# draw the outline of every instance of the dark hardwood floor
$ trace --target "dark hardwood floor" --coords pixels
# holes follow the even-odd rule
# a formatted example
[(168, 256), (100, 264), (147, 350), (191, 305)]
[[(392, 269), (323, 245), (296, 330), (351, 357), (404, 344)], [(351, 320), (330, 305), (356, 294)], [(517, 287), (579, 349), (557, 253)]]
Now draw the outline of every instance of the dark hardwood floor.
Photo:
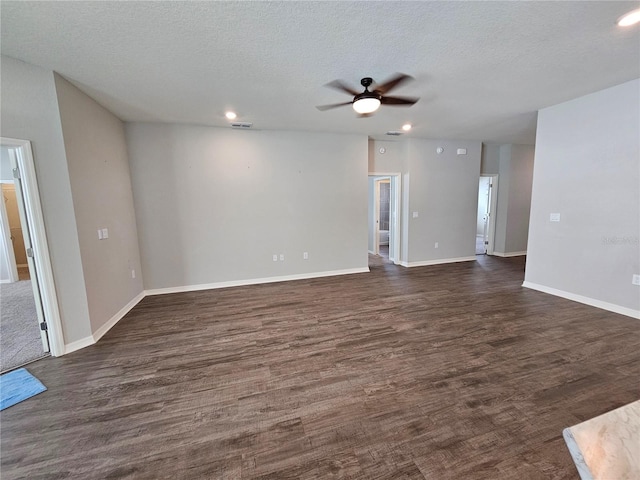
[(145, 298), (96, 345), (66, 356), (38, 361), (27, 368), (48, 387), (48, 391), (1, 413), (1, 479), (200, 479), (579, 479), (562, 437), (562, 429), (640, 398), (640, 321), (522, 288), (524, 258), (505, 259), (481, 256), (474, 262), (406, 269), (372, 256), (372, 273), (151, 297)]

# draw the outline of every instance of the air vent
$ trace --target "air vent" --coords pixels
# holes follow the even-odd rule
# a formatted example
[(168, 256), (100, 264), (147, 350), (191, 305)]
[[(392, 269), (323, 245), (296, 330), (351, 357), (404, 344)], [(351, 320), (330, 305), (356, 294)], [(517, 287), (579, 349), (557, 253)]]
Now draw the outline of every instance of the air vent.
[(403, 134), (403, 132), (397, 131), (390, 131), (386, 132), (386, 135), (395, 136), (399, 136)]
[(230, 125), (234, 128), (244, 129), (248, 129), (252, 127), (252, 123), (244, 122), (234, 122)]

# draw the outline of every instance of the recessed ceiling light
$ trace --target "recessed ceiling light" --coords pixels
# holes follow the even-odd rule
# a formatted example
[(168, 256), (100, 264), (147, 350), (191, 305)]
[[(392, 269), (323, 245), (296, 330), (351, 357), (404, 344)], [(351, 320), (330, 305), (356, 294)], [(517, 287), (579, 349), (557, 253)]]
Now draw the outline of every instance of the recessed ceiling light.
[(402, 128), (404, 131), (408, 131), (411, 130), (412, 126), (411, 124), (407, 123), (402, 126)]
[(236, 118), (237, 116), (235, 112), (229, 111), (225, 113), (226, 118), (230, 120), (232, 120)]
[(640, 9), (636, 9), (622, 16), (618, 19), (616, 23), (620, 26), (624, 27), (629, 26), (636, 24), (640, 22)]

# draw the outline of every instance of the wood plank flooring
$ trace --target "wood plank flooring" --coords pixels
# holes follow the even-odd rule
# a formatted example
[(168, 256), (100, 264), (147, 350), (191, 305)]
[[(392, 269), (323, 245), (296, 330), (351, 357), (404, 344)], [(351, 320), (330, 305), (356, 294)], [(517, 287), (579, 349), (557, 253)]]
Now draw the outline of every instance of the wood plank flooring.
[(579, 479), (561, 435), (562, 429), (640, 398), (640, 321), (522, 288), (524, 258), (506, 259), (480, 256), (476, 262), (406, 269), (373, 258), (371, 273), (256, 286), (146, 297), (96, 345), (63, 357), (41, 360), (28, 367), (48, 387), (48, 391), (1, 413), (1, 479), (14, 479), (484, 479)]

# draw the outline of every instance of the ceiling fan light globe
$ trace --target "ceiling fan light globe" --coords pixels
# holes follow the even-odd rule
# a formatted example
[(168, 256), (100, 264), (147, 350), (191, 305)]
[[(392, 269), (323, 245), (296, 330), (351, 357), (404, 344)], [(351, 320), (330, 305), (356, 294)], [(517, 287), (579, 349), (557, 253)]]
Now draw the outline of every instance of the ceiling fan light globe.
[(355, 111), (360, 114), (366, 114), (374, 112), (378, 109), (381, 103), (379, 98), (362, 98), (353, 102), (352, 106)]

